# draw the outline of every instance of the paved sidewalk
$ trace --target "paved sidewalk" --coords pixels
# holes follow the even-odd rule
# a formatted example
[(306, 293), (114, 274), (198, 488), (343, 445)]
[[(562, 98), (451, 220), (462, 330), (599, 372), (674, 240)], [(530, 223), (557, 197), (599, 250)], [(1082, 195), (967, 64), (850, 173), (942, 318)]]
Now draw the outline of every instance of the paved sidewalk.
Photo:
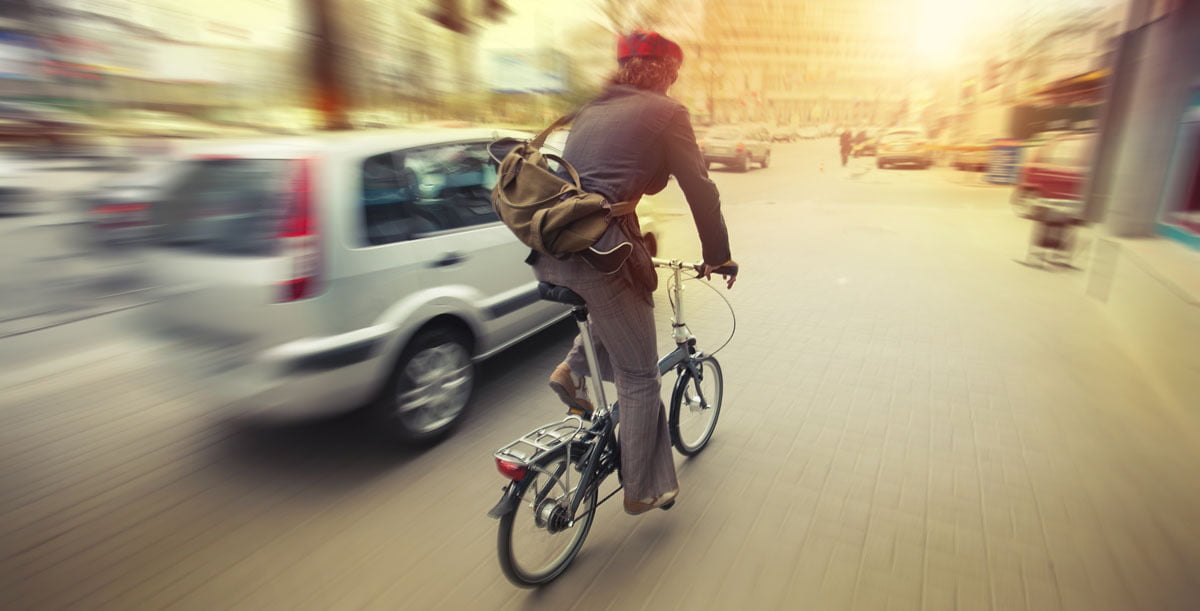
[[(652, 563), (657, 588), (648, 608), (679, 601), (710, 608), (750, 607), (824, 609), (1192, 609), (1200, 597), (1200, 490), (1192, 474), (1200, 456), (1195, 409), (1166, 405), (1120, 346), (1100, 307), (1084, 296), (1078, 273), (1036, 271), (1012, 262), (1024, 254), (1027, 224), (1013, 217), (1001, 192), (986, 210), (923, 210), (813, 205), (789, 210), (786, 201), (741, 211), (733, 228), (735, 244), (753, 244), (736, 255), (745, 272), (734, 292), (739, 326), (735, 343), (722, 355), (730, 388), (718, 443), (700, 460), (725, 464), (727, 475), (717, 482), (684, 474), (680, 508), (707, 537), (667, 538), (664, 548), (681, 550), (675, 561)], [(707, 558), (700, 568), (680, 560), (691, 553)], [(638, 524), (642, 537), (654, 532), (650, 524)], [(645, 601), (632, 592), (625, 603)]]
[[(495, 558), (495, 521), (483, 517), (503, 483), (489, 461), (493, 449), (559, 413), (544, 379), (571, 339), (561, 328), (487, 365), (474, 411), (456, 437), (423, 453), (396, 452), (335, 431), (250, 433), (218, 423), (225, 417), (155, 370), (153, 355), (132, 354), (83, 369), (49, 390), (29, 383), (0, 392), (0, 608), (223, 609), (920, 609), (1073, 610), (1194, 609), (1200, 596), (1199, 414), (1161, 400), (1136, 362), (1130, 361), (1100, 309), (1083, 294), (1077, 272), (1040, 272), (1017, 264), (1028, 230), (998, 193), (958, 206), (816, 205), (791, 201), (732, 206), (727, 213), (743, 275), (729, 296), (737, 313), (737, 335), (720, 356), (727, 386), (724, 411), (713, 444), (695, 459), (678, 460), (682, 493), (674, 510), (631, 519), (612, 504), (603, 506), (579, 558), (557, 582), (539, 591), (518, 590), (502, 579)], [(732, 328), (724, 302), (697, 283), (689, 283), (687, 318), (705, 346), (714, 347)], [(699, 252), (678, 237), (692, 232), (690, 217), (674, 217), (662, 253)]]

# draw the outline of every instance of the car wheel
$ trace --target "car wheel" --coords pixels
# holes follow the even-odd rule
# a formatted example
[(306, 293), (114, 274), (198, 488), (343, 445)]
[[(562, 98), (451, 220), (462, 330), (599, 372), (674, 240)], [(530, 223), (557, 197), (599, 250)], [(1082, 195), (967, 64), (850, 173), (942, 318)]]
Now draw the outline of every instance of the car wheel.
[(740, 158), (739, 162), (738, 171), (741, 172), (745, 172), (749, 171), (750, 167), (750, 158), (749, 154), (748, 154)]
[(768, 150), (764, 156), (760, 163), (761, 168), (766, 168), (770, 165), (771, 152)]
[(1014, 190), (1011, 200), (1011, 204), (1014, 212), (1019, 218), (1031, 218), (1033, 210), (1038, 200), (1037, 193), (1030, 189), (1021, 189), (1019, 188)]
[(450, 327), (430, 327), (418, 333), (403, 351), (378, 401), (377, 415), (387, 430), (406, 442), (432, 442), (446, 436), (461, 419), (469, 402), (474, 383), (474, 368), (467, 340), (462, 333)]
[(657, 237), (652, 233), (643, 234), (643, 241), (646, 248), (651, 257), (656, 257), (658, 253)]

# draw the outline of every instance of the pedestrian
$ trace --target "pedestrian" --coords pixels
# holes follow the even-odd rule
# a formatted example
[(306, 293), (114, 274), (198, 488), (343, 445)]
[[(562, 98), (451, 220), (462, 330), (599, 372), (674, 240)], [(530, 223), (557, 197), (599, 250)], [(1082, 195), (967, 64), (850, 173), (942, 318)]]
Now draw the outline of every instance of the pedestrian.
[(840, 144), (841, 166), (846, 167), (852, 146), (851, 139), (851, 134), (849, 128), (843, 128), (840, 134)]
[[(642, 195), (660, 192), (673, 174), (690, 206), (700, 238), (706, 279), (720, 266), (733, 264), (717, 186), (710, 180), (685, 106), (665, 94), (677, 78), (683, 56), (680, 46), (656, 33), (638, 30), (618, 40), (618, 69), (600, 94), (577, 113), (562, 157), (577, 170), (584, 190), (602, 194), (611, 202), (637, 201)], [(625, 511), (634, 515), (671, 505), (679, 492), (664, 409), (661, 403), (652, 293), (625, 274), (604, 274), (575, 254), (562, 259), (534, 254), (532, 263), (537, 279), (570, 288), (586, 300), (602, 378), (615, 383), (620, 407), (620, 444)], [(580, 336), (550, 377), (549, 384), (571, 411), (589, 413), (593, 409), (584, 392), (583, 380), (589, 373)], [(727, 287), (732, 288), (735, 278), (727, 275)], [(626, 235), (623, 239), (640, 240), (641, 235)]]
[(867, 136), (865, 128), (859, 130), (855, 135), (852, 142), (854, 151), (854, 155), (856, 158), (862, 156), (864, 146), (867, 140)]

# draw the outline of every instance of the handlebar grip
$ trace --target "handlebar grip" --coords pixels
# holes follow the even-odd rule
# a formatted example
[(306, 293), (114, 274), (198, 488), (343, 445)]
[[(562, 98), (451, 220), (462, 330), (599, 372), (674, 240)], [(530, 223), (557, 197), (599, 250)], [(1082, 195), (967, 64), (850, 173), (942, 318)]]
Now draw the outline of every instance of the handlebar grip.
[(737, 276), (739, 270), (739, 266), (735, 264), (729, 265), (724, 265), (717, 268), (712, 271), (713, 274), (727, 275), (732, 276)]

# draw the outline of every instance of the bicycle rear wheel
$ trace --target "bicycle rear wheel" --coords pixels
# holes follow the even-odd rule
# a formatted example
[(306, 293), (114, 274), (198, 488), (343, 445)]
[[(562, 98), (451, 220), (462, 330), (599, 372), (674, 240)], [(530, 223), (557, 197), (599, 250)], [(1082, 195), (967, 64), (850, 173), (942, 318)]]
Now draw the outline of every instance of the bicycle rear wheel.
[(710, 440), (718, 420), (723, 398), (723, 378), (720, 366), (714, 357), (708, 356), (695, 361), (698, 378), (686, 369), (681, 373), (673, 391), (669, 413), (669, 431), (673, 445), (683, 455), (692, 456), (703, 450)]
[(498, 545), (500, 565), (507, 578), (516, 585), (523, 587), (534, 587), (551, 581), (561, 574), (575, 557), (584, 542), (595, 515), (597, 489), (593, 486), (586, 493), (576, 513), (583, 518), (569, 527), (569, 506), (578, 488), (581, 475), (566, 461), (565, 454), (561, 454), (538, 471), (531, 469), (521, 484), (523, 486), (516, 509), (500, 518)]

